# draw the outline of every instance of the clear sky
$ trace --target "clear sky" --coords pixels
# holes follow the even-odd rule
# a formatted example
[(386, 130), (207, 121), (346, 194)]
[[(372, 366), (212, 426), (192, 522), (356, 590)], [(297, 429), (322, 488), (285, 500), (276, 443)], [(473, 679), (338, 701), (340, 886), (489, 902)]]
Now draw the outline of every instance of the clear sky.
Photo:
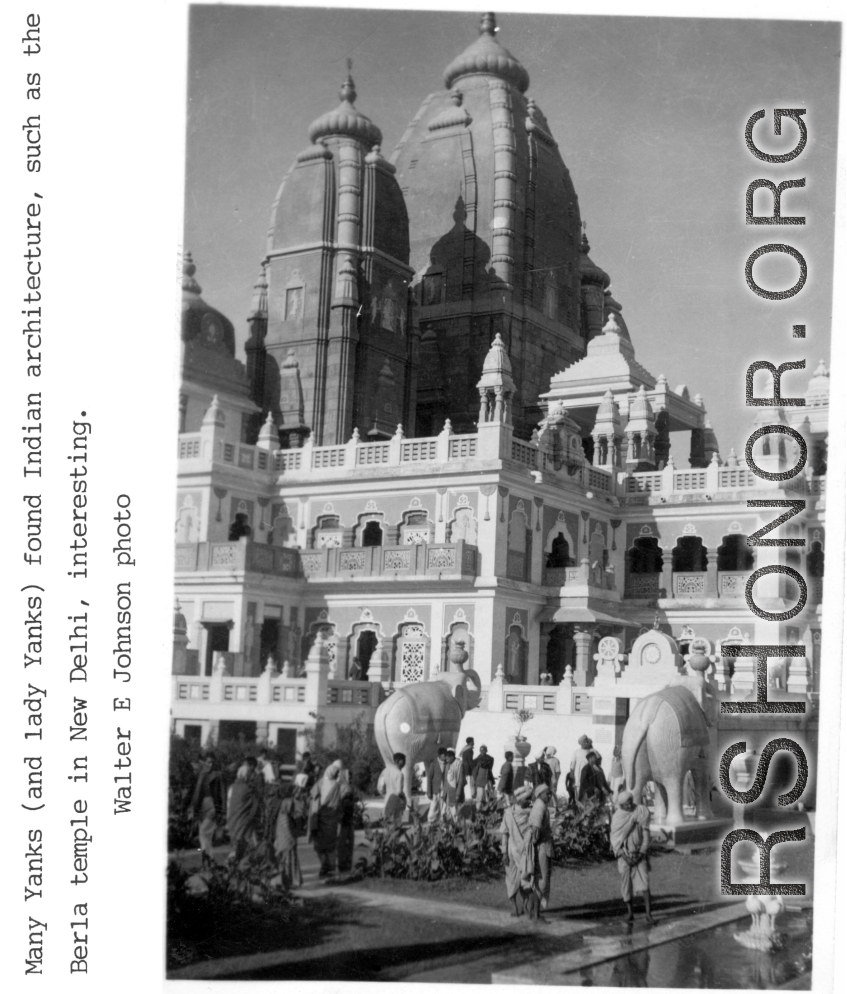
[[(725, 458), (732, 445), (740, 454), (755, 413), (744, 405), (744, 375), (748, 362), (806, 360), (807, 370), (783, 377), (783, 395), (801, 392), (820, 358), (829, 357), (840, 27), (833, 23), (505, 14), (498, 14), (499, 39), (529, 70), (531, 95), (545, 113), (575, 183), (595, 262), (611, 274), (613, 295), (621, 303), (639, 360), (652, 372), (703, 396)], [(336, 104), (347, 57), (352, 58), (359, 108), (381, 128), (387, 157), (427, 94), (442, 87), (442, 71), (477, 35), (478, 13), (209, 5), (191, 8), (190, 29), (185, 247), (193, 253), (204, 298), (230, 317), (243, 341), (252, 288), (264, 254), (272, 201), (295, 155), (308, 145), (307, 125)], [(745, 285), (744, 263), (755, 247), (784, 241), (803, 253), (809, 268), (807, 284), (795, 298), (779, 302), (761, 300)], [(805, 215), (805, 227), (745, 226), (744, 197), (748, 183), (759, 178), (781, 181), (806, 177), (806, 187), (785, 193), (782, 213)], [(797, 128), (788, 121), (783, 139), (767, 138), (774, 108), (805, 108), (810, 137), (805, 152), (791, 164), (771, 165), (757, 161), (744, 146), (744, 126), (752, 112), (767, 110), (755, 134), (761, 148), (780, 153), (794, 147)], [(796, 280), (796, 264), (772, 255), (756, 264), (756, 278), (767, 289), (785, 288)], [(806, 341), (792, 340), (791, 325), (806, 324)], [(678, 467), (687, 465), (687, 446), (673, 450)], [(768, 197), (757, 194), (756, 209), (764, 214)]]

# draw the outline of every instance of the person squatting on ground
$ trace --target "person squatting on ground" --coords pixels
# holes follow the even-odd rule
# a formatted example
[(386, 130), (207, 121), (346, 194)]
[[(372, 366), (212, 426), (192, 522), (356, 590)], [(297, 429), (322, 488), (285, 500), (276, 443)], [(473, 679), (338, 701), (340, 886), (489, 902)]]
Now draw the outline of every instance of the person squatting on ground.
[(641, 893), (644, 897), (646, 919), (649, 924), (655, 924), (651, 912), (651, 902), (649, 886), (649, 862), (648, 851), (650, 839), (649, 829), (650, 817), (648, 809), (642, 805), (636, 805), (633, 793), (624, 789), (616, 796), (617, 806), (612, 818), (610, 834), (611, 849), (617, 860), (618, 870), (621, 876), (621, 894), (627, 908), (629, 922), (633, 921), (633, 893)]
[(202, 866), (205, 867), (213, 862), (213, 849), (215, 832), (219, 824), (224, 823), (226, 803), (226, 788), (218, 759), (214, 755), (208, 754), (202, 758), (196, 781), (188, 803), (188, 808), (192, 818), (198, 822), (198, 831), (201, 853)]
[(262, 815), (263, 781), (257, 770), (257, 759), (251, 756), (246, 758), (239, 769), (229, 797), (227, 828), (232, 846), (229, 859), (237, 863), (244, 857), (248, 844), (255, 841), (255, 833)]
[(512, 917), (519, 917), (527, 909), (531, 917), (536, 914), (541, 895), (537, 870), (536, 848), (530, 819), (531, 815), (532, 791), (528, 784), (517, 788), (514, 794), (514, 803), (505, 809), (499, 831), (504, 864), (507, 895), (513, 906)]
[[(553, 852), (553, 837), (548, 806), (550, 794), (549, 785), (542, 783), (533, 790), (534, 801), (530, 814), (530, 822), (536, 854), (538, 873), (538, 890), (541, 910), (547, 908), (550, 896)], [(539, 915), (539, 920), (546, 921)]]
[(494, 783), (493, 771), (494, 763), (493, 757), (489, 755), (485, 745), (481, 745), (479, 754), (473, 764), (472, 771), (472, 783), (473, 787), (471, 796), (475, 798), (478, 808), (487, 800), (490, 786)]
[(309, 824), (309, 839), (313, 844), (320, 861), (319, 877), (323, 878), (335, 872), (338, 841), (338, 831), (340, 810), (342, 795), (342, 784), (339, 778), (343, 765), (340, 760), (336, 760), (327, 767), (321, 780), (313, 786), (310, 797)]
[(447, 800), (447, 749), (443, 747), (438, 749), (437, 758), (430, 763), (426, 770), (427, 796), (430, 802), (427, 818), (429, 824), (441, 821), (445, 812)]
[(407, 799), (404, 792), (404, 781), (403, 770), (406, 764), (406, 758), (404, 754), (398, 752), (393, 755), (393, 766), (386, 766), (384, 780), (386, 795), (383, 817), (385, 826), (397, 823), (402, 820), (407, 803)]

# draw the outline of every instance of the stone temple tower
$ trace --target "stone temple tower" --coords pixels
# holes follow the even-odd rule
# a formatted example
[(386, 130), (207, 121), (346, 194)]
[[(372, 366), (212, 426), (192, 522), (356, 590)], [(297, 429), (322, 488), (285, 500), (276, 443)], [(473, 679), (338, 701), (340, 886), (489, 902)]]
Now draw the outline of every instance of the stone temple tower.
[(247, 347), (254, 399), (265, 415), (272, 414), (284, 444), (295, 446), (309, 433), (316, 445), (339, 444), (348, 441), (354, 428), (377, 437), (393, 435), (398, 423), (414, 423), (414, 326), (410, 319), (408, 218), (394, 168), (380, 153), (381, 130), (355, 106), (357, 95), (350, 75), (341, 86), (339, 106), (315, 120), (309, 128), (310, 145), (299, 154), (284, 180), (273, 207), (262, 290), (250, 317), (251, 339)]
[(479, 38), (445, 69), (443, 90), (427, 97), (391, 157), (409, 214), (413, 284), (421, 331), (416, 430), (418, 434), (437, 433), (448, 416), (457, 432), (472, 430), (478, 416), (479, 399), (476, 387), (489, 346), (498, 332), (507, 347), (516, 386), (513, 410), (516, 434), (528, 437), (542, 415), (537, 396), (547, 388), (551, 372), (563, 369), (585, 354), (586, 334), (581, 317), (581, 224), (576, 192), (543, 112), (527, 94), (530, 81), (526, 69), (497, 40), (494, 14), (482, 17)]

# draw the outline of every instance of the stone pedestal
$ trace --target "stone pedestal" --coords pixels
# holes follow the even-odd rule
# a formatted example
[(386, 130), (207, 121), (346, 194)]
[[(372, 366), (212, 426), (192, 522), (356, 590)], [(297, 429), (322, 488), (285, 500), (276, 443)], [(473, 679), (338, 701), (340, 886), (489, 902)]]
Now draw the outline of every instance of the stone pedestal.
[(575, 671), (573, 677), (575, 686), (589, 686), (591, 682), (591, 646), (593, 638), (593, 629), (589, 626), (575, 625), (573, 637), (575, 645)]

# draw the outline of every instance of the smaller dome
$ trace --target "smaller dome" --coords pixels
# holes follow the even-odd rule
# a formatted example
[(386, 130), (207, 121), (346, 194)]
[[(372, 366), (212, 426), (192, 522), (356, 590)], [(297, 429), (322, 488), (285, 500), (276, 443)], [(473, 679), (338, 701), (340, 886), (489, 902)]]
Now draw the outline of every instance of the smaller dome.
[(653, 427), (655, 422), (655, 415), (642, 383), (629, 408), (629, 417), (627, 431), (636, 431), (649, 429)]
[(186, 252), (183, 259), (182, 300), (182, 341), (193, 342), (216, 351), (225, 351), (231, 356), (235, 356), (235, 333), (233, 323), (217, 310), (205, 302), (201, 296), (201, 287), (194, 277), (196, 267), (190, 252)]
[(511, 363), (503, 341), (498, 331), (495, 337), (486, 356), (483, 366), (483, 373), (505, 373), (511, 376), (512, 370)]
[(586, 283), (593, 283), (601, 285), (605, 290), (610, 284), (610, 276), (592, 261), (588, 254), (590, 250), (590, 246), (586, 235), (583, 231), (581, 246), (581, 253), (579, 263), (579, 270), (581, 282)]
[(309, 137), (314, 146), (322, 138), (332, 136), (347, 136), (364, 142), (370, 147), (381, 144), (382, 136), (380, 129), (367, 117), (354, 107), (357, 95), (352, 77), (348, 74), (339, 92), (341, 103), (336, 109), (326, 113), (313, 122), (309, 128)]
[(807, 406), (823, 406), (828, 404), (830, 392), (830, 375), (824, 360), (821, 360), (814, 372), (807, 389), (805, 395)]
[(598, 426), (615, 425), (620, 425), (620, 415), (618, 407), (611, 389), (607, 389), (598, 407), (597, 414), (595, 420), (595, 430)]
[(444, 74), (444, 83), (448, 89), (452, 87), (455, 80), (462, 76), (474, 74), (487, 74), (501, 77), (514, 86), (522, 93), (528, 89), (530, 80), (526, 69), (496, 39), (497, 26), (494, 13), (485, 13), (480, 22), (480, 37), (461, 54), (449, 64)]

